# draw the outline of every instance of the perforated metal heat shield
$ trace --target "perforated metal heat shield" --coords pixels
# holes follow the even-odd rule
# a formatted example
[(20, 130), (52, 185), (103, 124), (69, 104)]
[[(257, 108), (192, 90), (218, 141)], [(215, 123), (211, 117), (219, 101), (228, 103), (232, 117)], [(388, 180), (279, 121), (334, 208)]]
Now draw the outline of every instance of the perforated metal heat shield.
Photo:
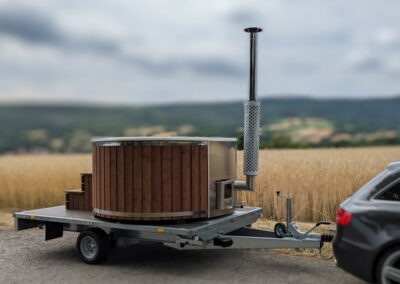
[(259, 136), (260, 114), (260, 101), (246, 101), (244, 108), (244, 154), (243, 173), (246, 175), (251, 175), (253, 176), (258, 175), (259, 166)]

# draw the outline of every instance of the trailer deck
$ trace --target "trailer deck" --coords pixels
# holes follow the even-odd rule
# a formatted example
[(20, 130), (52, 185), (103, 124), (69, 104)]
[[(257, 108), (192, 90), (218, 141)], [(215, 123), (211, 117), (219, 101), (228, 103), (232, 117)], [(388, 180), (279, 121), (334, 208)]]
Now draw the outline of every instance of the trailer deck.
[(261, 215), (262, 211), (260, 208), (250, 207), (237, 208), (232, 214), (226, 216), (209, 219), (188, 221), (184, 223), (170, 222), (157, 222), (157, 225), (153, 222), (127, 222), (107, 220), (96, 217), (89, 211), (83, 211), (67, 210), (64, 205), (46, 208), (26, 211), (14, 213), (15, 221), (15, 228), (17, 231), (51, 223), (63, 224), (63, 230), (79, 232), (89, 228), (97, 227), (109, 232), (117, 232), (124, 231), (132, 233), (134, 232), (149, 233), (160, 233), (177, 236), (177, 235), (188, 238), (196, 237), (200, 240), (207, 241), (214, 238), (218, 235), (225, 234), (254, 223)]

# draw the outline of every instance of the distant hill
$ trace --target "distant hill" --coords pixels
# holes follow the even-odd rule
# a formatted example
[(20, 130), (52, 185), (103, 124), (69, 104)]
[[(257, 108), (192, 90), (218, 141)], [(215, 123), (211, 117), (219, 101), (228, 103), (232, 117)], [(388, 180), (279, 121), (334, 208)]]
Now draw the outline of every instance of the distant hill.
[[(36, 106), (30, 105), (0, 106), (0, 153), (34, 151), (67, 152), (84, 152), (90, 150), (90, 137), (95, 136), (179, 135), (196, 136), (218, 136), (239, 137), (243, 121), (243, 102), (229, 102), (227, 103), (162, 105), (158, 106), (131, 107), (70, 106), (56, 105)], [(262, 145), (272, 147), (356, 146), (361, 145), (398, 144), (400, 140), (400, 97), (396, 98), (359, 100), (353, 99), (335, 99), (321, 100), (306, 98), (262, 99)]]

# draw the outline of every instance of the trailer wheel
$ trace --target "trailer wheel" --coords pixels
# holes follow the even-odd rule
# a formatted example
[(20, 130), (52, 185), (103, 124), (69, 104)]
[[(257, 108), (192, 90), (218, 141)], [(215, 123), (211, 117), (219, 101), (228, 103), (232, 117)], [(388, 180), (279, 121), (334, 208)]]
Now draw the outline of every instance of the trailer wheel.
[(107, 235), (103, 230), (99, 229), (90, 229), (92, 230), (87, 230), (80, 233), (78, 237), (76, 246), (81, 259), (88, 264), (95, 264), (99, 263), (103, 261), (107, 258), (110, 246), (110, 241)]
[(280, 223), (276, 223), (274, 227), (274, 231), (275, 235), (277, 238), (281, 238), (285, 237), (287, 233), (287, 229), (285, 225), (286, 224)]

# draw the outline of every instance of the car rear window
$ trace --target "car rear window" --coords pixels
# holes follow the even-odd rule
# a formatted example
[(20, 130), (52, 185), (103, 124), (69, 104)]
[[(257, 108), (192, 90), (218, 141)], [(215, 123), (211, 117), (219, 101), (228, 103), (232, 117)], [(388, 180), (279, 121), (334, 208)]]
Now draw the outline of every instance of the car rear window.
[(379, 200), (396, 201), (400, 201), (400, 179), (397, 183), (387, 189), (385, 189), (382, 193), (378, 194), (376, 198), (375, 199)]
[(369, 182), (366, 186), (372, 188), (368, 195), (368, 199), (376, 195), (377, 194), (389, 185), (400, 178), (400, 171), (396, 172), (389, 172), (386, 170)]

